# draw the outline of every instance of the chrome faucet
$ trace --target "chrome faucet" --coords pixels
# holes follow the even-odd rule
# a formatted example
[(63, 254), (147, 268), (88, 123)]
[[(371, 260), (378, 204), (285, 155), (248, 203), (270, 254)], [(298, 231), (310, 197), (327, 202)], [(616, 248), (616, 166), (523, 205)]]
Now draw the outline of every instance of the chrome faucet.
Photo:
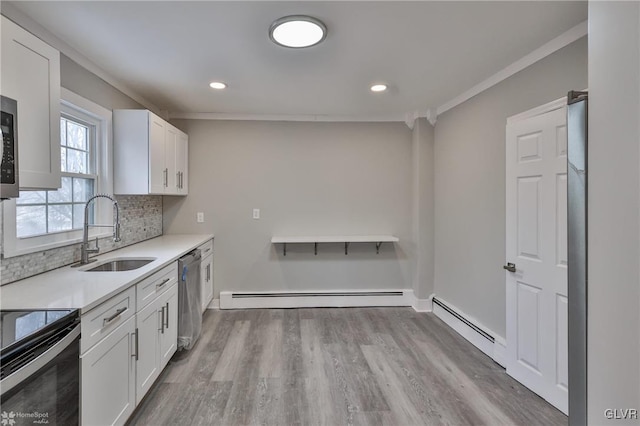
[[(83, 239), (81, 247), (81, 258), (79, 264), (75, 266), (85, 265), (96, 260), (89, 260), (89, 253), (99, 253), (98, 239), (96, 236), (95, 248), (89, 248), (88, 236), (90, 227), (110, 227), (114, 229), (113, 236), (115, 242), (121, 241), (120, 234), (119, 209), (117, 201), (109, 195), (103, 194), (98, 194), (88, 199), (85, 205), (84, 214), (84, 222)], [(98, 198), (106, 198), (112, 201), (114, 208), (115, 216), (113, 225), (89, 225), (89, 206), (91, 202)]]

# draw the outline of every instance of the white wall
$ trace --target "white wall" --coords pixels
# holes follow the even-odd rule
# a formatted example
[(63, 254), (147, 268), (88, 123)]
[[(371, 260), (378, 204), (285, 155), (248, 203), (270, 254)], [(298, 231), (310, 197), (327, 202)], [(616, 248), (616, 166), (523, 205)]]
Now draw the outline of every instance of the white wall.
[(91, 72), (81, 66), (63, 54), (61, 54), (61, 86), (94, 102), (110, 110), (117, 109), (145, 109), (140, 104)]
[(434, 158), (434, 127), (424, 118), (415, 120), (412, 136), (412, 163), (413, 167), (412, 178), (413, 190), (412, 197), (413, 207), (412, 230), (415, 243), (415, 255), (413, 261), (413, 288), (417, 298), (426, 299), (434, 292)]
[[(622, 420), (606, 420), (605, 409), (640, 409), (640, 267), (640, 148), (640, 7), (638, 2), (589, 2), (589, 123), (588, 180), (588, 372), (587, 380), (588, 422), (592, 425), (628, 423)], [(639, 424), (639, 419), (627, 422)]]
[[(164, 197), (164, 233), (215, 233), (214, 284), (216, 295), (222, 290), (237, 291), (355, 289), (408, 289), (412, 287), (411, 264), (413, 246), (411, 220), (411, 153), (412, 133), (404, 123), (325, 123), (176, 120), (175, 124), (189, 134), (189, 194), (186, 198)], [(400, 238), (400, 244), (384, 244), (377, 256), (374, 244), (351, 244), (348, 257), (344, 255), (344, 247), (338, 244), (320, 245), (318, 256), (313, 255), (313, 245), (288, 246), (287, 257), (282, 256), (282, 245), (274, 246), (269, 242), (272, 235), (338, 235), (342, 234), (393, 234)], [(261, 208), (261, 220), (252, 220), (252, 208)], [(197, 211), (205, 212), (205, 224), (196, 224)]]
[(587, 41), (584, 37), (440, 116), (435, 126), (435, 294), (458, 308), (500, 336), (505, 337), (505, 279), (502, 267), (505, 263), (505, 129), (507, 117), (565, 96), (570, 89), (583, 89), (587, 87)]

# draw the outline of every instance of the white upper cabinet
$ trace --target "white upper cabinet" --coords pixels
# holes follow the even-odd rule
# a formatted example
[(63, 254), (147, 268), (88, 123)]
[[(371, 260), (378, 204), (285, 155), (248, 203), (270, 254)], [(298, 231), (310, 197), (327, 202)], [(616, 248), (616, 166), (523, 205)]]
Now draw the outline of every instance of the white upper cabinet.
[(172, 195), (187, 195), (188, 191), (184, 185), (187, 181), (188, 167), (188, 138), (186, 134), (151, 112), (146, 110), (115, 110), (113, 114), (114, 138), (114, 193), (119, 194), (149, 194)]
[(175, 156), (175, 163), (177, 180), (176, 184), (178, 193), (181, 195), (187, 195), (188, 193), (188, 135), (179, 131), (176, 143)]
[(60, 55), (58, 51), (3, 16), (1, 23), (0, 90), (2, 95), (16, 100), (18, 109), (18, 139), (19, 181), (21, 189), (56, 189), (61, 186), (60, 163)]

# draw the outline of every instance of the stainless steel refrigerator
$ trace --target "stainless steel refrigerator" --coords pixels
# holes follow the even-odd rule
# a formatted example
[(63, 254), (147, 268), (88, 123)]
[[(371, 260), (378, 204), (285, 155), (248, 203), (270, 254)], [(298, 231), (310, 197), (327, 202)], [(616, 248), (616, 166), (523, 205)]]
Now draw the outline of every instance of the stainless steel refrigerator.
[(568, 227), (568, 305), (569, 407), (569, 425), (587, 425), (587, 286), (588, 282), (587, 253), (587, 187), (588, 93), (572, 91), (568, 93), (567, 120), (567, 134), (568, 138), (567, 155), (568, 163), (567, 174), (568, 195), (567, 199)]

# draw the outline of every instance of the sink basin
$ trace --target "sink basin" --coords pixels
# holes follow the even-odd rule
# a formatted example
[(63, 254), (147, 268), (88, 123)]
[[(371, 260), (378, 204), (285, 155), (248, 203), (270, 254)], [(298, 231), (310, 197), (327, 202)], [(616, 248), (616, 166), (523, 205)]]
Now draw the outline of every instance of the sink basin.
[(85, 272), (115, 272), (135, 270), (157, 259), (155, 258), (117, 258), (115, 259), (111, 259), (104, 261), (97, 265), (85, 270)]

